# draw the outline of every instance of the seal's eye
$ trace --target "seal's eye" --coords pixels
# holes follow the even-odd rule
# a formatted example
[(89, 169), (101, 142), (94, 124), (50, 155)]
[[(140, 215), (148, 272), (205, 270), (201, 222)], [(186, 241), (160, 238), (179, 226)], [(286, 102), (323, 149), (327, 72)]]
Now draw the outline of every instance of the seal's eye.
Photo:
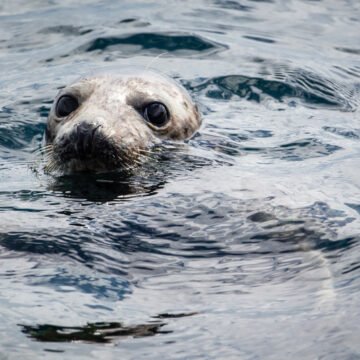
[(169, 116), (168, 111), (164, 104), (163, 104), (159, 102), (153, 102), (149, 104), (144, 108), (143, 115), (146, 121), (157, 127), (161, 127), (165, 125), (169, 120)]
[(57, 117), (63, 117), (67, 116), (78, 108), (79, 104), (76, 98), (70, 95), (65, 95), (61, 96), (57, 103), (56, 108), (56, 113)]

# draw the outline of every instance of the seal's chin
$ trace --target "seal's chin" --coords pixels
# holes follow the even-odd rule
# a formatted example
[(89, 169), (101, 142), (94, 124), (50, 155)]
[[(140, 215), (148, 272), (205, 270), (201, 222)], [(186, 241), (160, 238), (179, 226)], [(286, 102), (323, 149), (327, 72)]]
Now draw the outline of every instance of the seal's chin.
[(112, 164), (106, 164), (99, 159), (93, 158), (95, 159), (77, 159), (75, 158), (62, 163), (61, 164), (61, 171), (66, 174), (76, 173), (83, 172), (89, 172), (96, 173), (107, 172), (115, 170), (120, 170), (123, 166)]
[(66, 174), (82, 172), (91, 172), (96, 173), (117, 171), (132, 170), (139, 165), (143, 156), (140, 150), (136, 151), (126, 151), (123, 149), (110, 143), (103, 143), (103, 146), (97, 146), (86, 154), (84, 154), (81, 150), (80, 153), (76, 147), (64, 149), (64, 148), (55, 146), (53, 149), (48, 168), (49, 171), (56, 170)]
[(69, 174), (83, 172), (97, 173), (130, 171), (136, 168), (141, 162), (142, 155), (135, 158), (131, 159), (117, 155), (110, 156), (106, 156), (100, 153), (91, 157), (81, 158), (76, 156), (69, 158), (69, 155), (64, 161), (64, 158), (53, 152), (48, 159), (47, 165), (45, 165), (45, 172), (59, 172), (63, 174)]

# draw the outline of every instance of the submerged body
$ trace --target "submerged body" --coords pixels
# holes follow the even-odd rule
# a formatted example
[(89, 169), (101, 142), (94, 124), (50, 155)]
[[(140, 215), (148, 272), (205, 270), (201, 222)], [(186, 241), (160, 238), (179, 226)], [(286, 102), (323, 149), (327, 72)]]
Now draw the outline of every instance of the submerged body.
[(171, 79), (152, 71), (140, 70), (119, 74), (103, 74), (84, 78), (61, 90), (55, 99), (48, 118), (45, 139), (50, 156), (48, 169), (58, 169), (66, 173), (81, 171), (89, 171), (98, 172), (131, 167), (138, 162), (139, 157), (147, 152), (151, 146), (164, 139), (177, 140), (184, 140), (192, 136), (201, 125), (201, 118), (197, 108), (184, 88)]

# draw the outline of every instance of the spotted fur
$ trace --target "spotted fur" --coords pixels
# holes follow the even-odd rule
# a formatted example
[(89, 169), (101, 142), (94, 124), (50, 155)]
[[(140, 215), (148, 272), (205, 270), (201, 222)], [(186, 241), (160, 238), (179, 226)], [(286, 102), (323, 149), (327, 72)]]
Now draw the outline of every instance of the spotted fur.
[[(56, 97), (48, 118), (45, 136), (48, 149), (51, 149), (50, 168), (56, 168), (66, 172), (70, 172), (87, 170), (94, 171), (105, 171), (120, 168), (126, 168), (136, 163), (140, 156), (148, 151), (151, 146), (164, 139), (179, 140), (184, 140), (191, 137), (198, 129), (201, 124), (201, 117), (197, 107), (192, 101), (185, 89), (174, 81), (160, 74), (148, 71), (138, 71), (135, 73), (100, 75), (84, 78), (61, 90)], [(155, 101), (163, 103), (169, 111), (169, 121), (162, 127), (158, 128), (145, 120), (142, 113), (145, 105)], [(90, 153), (79, 158), (77, 148), (77, 135), (79, 127), (85, 125), (98, 129), (94, 138)], [(75, 96), (79, 103), (79, 107), (67, 117), (61, 118), (57, 117), (55, 109), (58, 99), (65, 94)]]

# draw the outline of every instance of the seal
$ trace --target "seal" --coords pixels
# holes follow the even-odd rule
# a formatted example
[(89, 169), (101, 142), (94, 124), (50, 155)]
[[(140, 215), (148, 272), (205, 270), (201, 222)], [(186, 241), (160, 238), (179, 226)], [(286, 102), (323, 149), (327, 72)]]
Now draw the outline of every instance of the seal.
[(122, 73), (112, 74), (100, 74), (83, 78), (60, 90), (54, 101), (48, 117), (45, 135), (46, 149), (49, 159), (46, 169), (50, 171), (55, 169), (67, 173), (86, 171), (97, 172), (103, 172), (118, 169), (128, 169), (141, 162), (139, 158), (145, 158), (153, 145), (165, 140), (185, 140), (189, 138), (197, 131), (201, 124), (201, 117), (197, 107), (193, 102), (187, 92), (180, 84), (169, 78), (156, 72), (145, 70), (127, 71)]

